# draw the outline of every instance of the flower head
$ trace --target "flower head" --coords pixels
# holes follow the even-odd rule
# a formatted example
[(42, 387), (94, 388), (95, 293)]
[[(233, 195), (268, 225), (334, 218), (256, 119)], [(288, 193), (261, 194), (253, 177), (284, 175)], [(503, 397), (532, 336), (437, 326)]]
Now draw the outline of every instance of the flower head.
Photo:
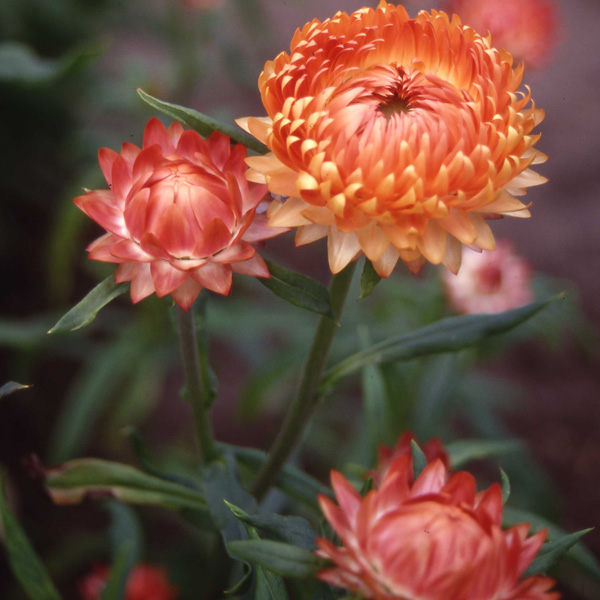
[(470, 250), (463, 256), (463, 264), (458, 274), (444, 273), (443, 279), (449, 303), (453, 309), (461, 313), (497, 313), (516, 308), (532, 302), (534, 298), (531, 286), (532, 273), (530, 265), (523, 258), (516, 254), (508, 240), (500, 240), (494, 253), (485, 252), (479, 253)]
[(521, 577), (539, 549), (545, 537), (545, 531), (528, 537), (529, 524), (520, 524), (505, 531), (501, 529), (502, 512), (502, 493), (497, 483), (484, 492), (476, 493), (474, 478), (464, 471), (450, 476), (442, 461), (438, 459), (429, 464), (412, 484), (410, 460), (407, 454), (396, 459), (379, 487), (362, 498), (340, 473), (332, 471), (332, 481), (338, 504), (322, 495), (319, 500), (323, 512), (343, 544), (338, 547), (326, 539), (317, 539), (319, 555), (331, 560), (335, 565), (320, 572), (318, 577), (335, 585), (376, 600), (515, 600), (557, 600), (559, 594), (549, 591), (554, 581), (541, 576)]
[(341, 12), (323, 22), (313, 20), (295, 33), (290, 50), (267, 62), (258, 82), (267, 117), (242, 119), (237, 122), (269, 147), (271, 154), (248, 159), (250, 181), (266, 182), (271, 193), (282, 196), (269, 207), (270, 226), (298, 227), (296, 244), (305, 244), (327, 236), (330, 268), (335, 274), (364, 252), (381, 276), (388, 277), (400, 257), (414, 273), (427, 261), (444, 264), (455, 273), (460, 265), (462, 244), (493, 250), (494, 237), (484, 218), (491, 216), (529, 216), (528, 208), (515, 197), (525, 193), (525, 188), (546, 181), (527, 167), (546, 158), (533, 147), (539, 137), (531, 132), (544, 115), (530, 101), (530, 92), (518, 92), (522, 77), (522, 66), (514, 68), (510, 53), (490, 47), (490, 40), (442, 12), (421, 12), (411, 20), (403, 7), (380, 2), (378, 9), (364, 8), (350, 15)]
[[(178, 590), (170, 584), (166, 570), (157, 566), (139, 564), (133, 568), (127, 581), (124, 600), (175, 600), (178, 596)], [(78, 588), (82, 600), (100, 600), (102, 593), (110, 574), (109, 566), (99, 564), (94, 566), (93, 571), (79, 581)]]
[(75, 204), (108, 232), (87, 247), (91, 259), (119, 264), (115, 277), (116, 282), (131, 281), (131, 297), (134, 303), (155, 292), (160, 297), (170, 294), (178, 305), (187, 310), (204, 287), (221, 294), (230, 293), (233, 272), (269, 278), (268, 268), (251, 244), (283, 232), (266, 226), (266, 215), (256, 215), (257, 208), (266, 192), (265, 186), (246, 181), (246, 148), (240, 144), (231, 147), (229, 138), (217, 131), (204, 141), (195, 131), (186, 131), (176, 122), (167, 129), (154, 117), (146, 125), (142, 149), (124, 142), (120, 154), (104, 147), (99, 151), (99, 162), (111, 190), (94, 190), (74, 199)]
[(459, 14), (463, 22), (481, 32), (490, 32), (495, 46), (505, 48), (518, 60), (524, 61), (528, 67), (539, 67), (548, 61), (550, 52), (555, 42), (557, 25), (556, 6), (549, 0), (449, 0), (448, 10)]
[[(390, 467), (399, 456), (409, 456), (409, 473), (411, 476), (410, 482), (412, 483), (412, 472), (413, 466), (411, 441), (417, 441), (412, 432), (406, 431), (398, 440), (396, 444), (393, 448), (383, 444), (379, 445), (378, 450), (378, 460), (376, 469), (369, 471), (367, 475), (372, 476), (375, 486), (379, 486), (385, 477)], [(423, 452), (428, 463), (436, 459), (440, 459), (446, 468), (449, 466), (449, 457), (443, 446), (442, 441), (438, 438), (433, 438), (420, 447)]]

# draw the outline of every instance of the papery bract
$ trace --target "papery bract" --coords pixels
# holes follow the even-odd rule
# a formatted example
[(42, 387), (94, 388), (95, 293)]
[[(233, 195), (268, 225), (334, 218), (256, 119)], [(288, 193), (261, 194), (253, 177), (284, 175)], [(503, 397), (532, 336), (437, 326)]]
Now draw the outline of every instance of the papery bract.
[(167, 129), (154, 117), (146, 125), (142, 149), (130, 143), (124, 143), (120, 154), (106, 148), (99, 151), (100, 166), (111, 189), (91, 191), (74, 199), (78, 207), (109, 232), (88, 246), (90, 259), (120, 264), (114, 277), (116, 282), (131, 281), (131, 298), (135, 303), (155, 292), (160, 297), (170, 294), (178, 305), (187, 310), (203, 288), (222, 294), (230, 293), (233, 272), (262, 277), (270, 277), (266, 264), (250, 244), (280, 234), (283, 230), (266, 226), (266, 215), (256, 213), (267, 187), (245, 180), (247, 148), (239, 144), (230, 146), (230, 138), (216, 131), (204, 141), (195, 131), (185, 130), (176, 122)]
[(497, 313), (520, 307), (533, 301), (534, 297), (532, 289), (532, 269), (528, 262), (514, 252), (512, 245), (508, 240), (500, 240), (496, 251), (491, 253), (485, 251), (478, 253), (470, 250), (465, 252), (460, 272), (456, 275), (446, 272), (442, 275), (450, 307), (461, 313)]
[[(169, 581), (167, 571), (162, 567), (151, 565), (137, 565), (131, 570), (126, 584), (124, 600), (175, 600), (179, 595), (178, 591)], [(110, 575), (110, 570), (107, 565), (99, 564), (94, 566), (93, 571), (79, 581), (78, 588), (82, 600), (100, 600), (105, 586)]]
[(447, 6), (448, 12), (456, 12), (464, 23), (483, 33), (490, 32), (495, 47), (506, 48), (518, 61), (524, 61), (527, 67), (538, 67), (548, 62), (552, 48), (556, 41), (557, 20), (555, 4), (549, 0), (449, 0)]
[[(418, 443), (415, 436), (412, 432), (406, 431), (398, 440), (396, 444), (393, 448), (383, 444), (378, 446), (378, 459), (376, 468), (368, 472), (368, 476), (372, 477), (376, 487), (380, 485), (394, 461), (401, 456), (409, 456), (409, 468), (412, 469), (412, 447), (411, 442), (414, 441)], [(423, 452), (428, 463), (436, 459), (440, 459), (445, 467), (449, 467), (449, 457), (443, 446), (442, 441), (438, 438), (433, 438), (420, 447)], [(411, 475), (410, 484), (413, 480)]]
[(498, 483), (477, 494), (474, 477), (464, 471), (450, 476), (442, 461), (437, 459), (428, 465), (414, 482), (410, 484), (412, 471), (409, 454), (395, 459), (379, 487), (370, 491), (363, 499), (340, 473), (333, 471), (331, 478), (338, 504), (321, 495), (319, 500), (323, 513), (341, 540), (341, 546), (336, 546), (327, 539), (319, 538), (317, 554), (333, 561), (333, 566), (322, 571), (317, 575), (320, 579), (372, 599), (383, 600), (557, 600), (559, 594), (550, 590), (555, 581), (539, 576), (521, 578), (545, 539), (545, 531), (528, 537), (529, 524), (520, 524), (505, 531), (501, 529), (502, 511), (502, 494)]
[(494, 237), (485, 219), (491, 216), (530, 216), (526, 206), (515, 197), (546, 180), (528, 167), (547, 158), (533, 148), (539, 137), (531, 132), (544, 116), (530, 101), (530, 92), (519, 92), (523, 67), (514, 67), (510, 53), (490, 47), (490, 41), (442, 12), (421, 12), (412, 20), (403, 8), (381, 1), (378, 9), (364, 8), (350, 15), (341, 12), (323, 22), (313, 20), (295, 33), (290, 50), (267, 62), (258, 82), (267, 117), (239, 119), (238, 123), (270, 148), (270, 155), (248, 158), (250, 180), (267, 183), (271, 192), (281, 196), (269, 208), (269, 223), (274, 226), (297, 227), (296, 244), (303, 245), (327, 236), (330, 268), (335, 274), (363, 253), (370, 259), (379, 275), (387, 278), (400, 257), (414, 273), (428, 260), (457, 272), (461, 259), (461, 243), (489, 250), (495, 247)]

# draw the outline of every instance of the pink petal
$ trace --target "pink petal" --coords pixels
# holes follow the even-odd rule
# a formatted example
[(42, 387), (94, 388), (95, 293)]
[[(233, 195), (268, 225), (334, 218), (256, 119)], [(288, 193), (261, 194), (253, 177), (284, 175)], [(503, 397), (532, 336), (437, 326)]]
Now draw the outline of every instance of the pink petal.
[(223, 265), (210, 262), (197, 270), (192, 272), (191, 275), (201, 286), (223, 295), (229, 295), (232, 283), (232, 271), (230, 265)]
[(109, 186), (109, 188), (112, 184), (112, 167), (115, 159), (118, 155), (118, 153), (108, 148), (101, 148), (98, 153), (98, 156), (100, 167)]
[(231, 233), (224, 223), (218, 219), (213, 219), (203, 230), (200, 238), (194, 248), (192, 255), (195, 257), (203, 257), (210, 256), (228, 247), (231, 241)]
[(155, 170), (163, 157), (162, 151), (160, 147), (153, 145), (141, 151), (138, 155), (133, 165), (132, 172), (132, 178), (135, 180), (144, 179)]
[(193, 162), (197, 161), (197, 154), (204, 156), (208, 155), (208, 150), (200, 135), (190, 129), (183, 132), (177, 147), (177, 153), (182, 156)]
[(262, 214), (257, 214), (248, 228), (243, 234), (242, 239), (251, 243), (271, 238), (291, 230), (291, 228), (274, 227), (267, 224), (268, 220), (266, 215)]
[(210, 154), (215, 165), (221, 170), (229, 157), (230, 151), (230, 138), (227, 136), (217, 131), (214, 131), (205, 142), (206, 142)]
[(331, 474), (331, 482), (340, 508), (350, 521), (353, 521), (360, 507), (361, 497), (344, 476), (340, 473), (332, 469)]
[(174, 204), (175, 198), (174, 191), (172, 187), (168, 185), (156, 185), (151, 188), (150, 196), (148, 200), (148, 204), (146, 218), (146, 230), (155, 234), (160, 226), (160, 222), (165, 212)]
[(442, 493), (449, 495), (451, 502), (457, 505), (463, 503), (467, 504), (469, 506), (473, 506), (475, 500), (476, 484), (474, 477), (470, 473), (464, 472), (459, 472), (452, 476), (442, 489)]
[(132, 186), (132, 181), (129, 168), (124, 159), (118, 154), (112, 165), (112, 182), (111, 189), (118, 203), (123, 206), (121, 203), (127, 198)]
[(156, 290), (157, 296), (162, 297), (172, 292), (186, 281), (190, 277), (188, 272), (179, 270), (171, 266), (168, 261), (153, 261), (150, 268), (153, 282)]
[(245, 242), (240, 242), (229, 247), (215, 255), (212, 260), (217, 263), (234, 263), (247, 260), (253, 257), (256, 251), (251, 245)]
[(94, 241), (86, 248), (89, 253), (88, 257), (93, 260), (103, 261), (101, 262), (119, 263), (123, 261), (112, 254), (112, 249), (114, 245), (124, 239), (111, 233), (107, 233)]
[(483, 492), (477, 495), (476, 502), (476, 510), (479, 516), (484, 516), (488, 518), (492, 524), (500, 524), (502, 520), (503, 507), (502, 500), (502, 493), (500, 485), (496, 483)]
[(241, 191), (236, 178), (234, 174), (228, 171), (227, 176), (227, 184), (231, 201), (231, 207), (238, 220), (241, 218), (243, 202), (243, 195)]
[(246, 261), (233, 263), (231, 265), (233, 272), (245, 275), (253, 276), (257, 277), (270, 278), (271, 276), (267, 266), (265, 262), (260, 255), (256, 254), (254, 257)]
[(169, 127), (167, 131), (167, 135), (169, 140), (174, 150), (176, 148), (184, 131), (184, 130), (180, 123), (173, 121)]
[(171, 258), (168, 252), (165, 250), (160, 241), (153, 233), (145, 233), (140, 240), (140, 247), (147, 253), (155, 258), (167, 260)]
[(146, 226), (146, 216), (148, 209), (148, 202), (150, 195), (150, 190), (147, 188), (143, 188), (133, 196), (126, 206), (123, 214), (127, 228), (134, 239), (139, 241), (147, 231)]
[(145, 262), (149, 262), (154, 258), (147, 253), (136, 243), (132, 240), (126, 239), (128, 240), (121, 240), (114, 244), (111, 251), (113, 255), (119, 259), (122, 259), (126, 261)]
[(129, 142), (123, 142), (121, 149), (121, 155), (129, 167), (131, 168), (136, 159), (140, 152), (140, 148)]
[(110, 190), (95, 190), (74, 199), (75, 204), (84, 212), (106, 230), (123, 238), (128, 238), (129, 234), (124, 220), (122, 211), (115, 206), (114, 196)]
[(172, 296), (175, 301), (183, 310), (187, 311), (192, 305), (201, 291), (202, 290), (202, 286), (191, 278), (188, 278), (183, 284), (173, 291)]
[(446, 482), (447, 472), (446, 468), (440, 459), (437, 459), (428, 464), (419, 476), (415, 481), (411, 489), (411, 497), (441, 492), (440, 491)]
[(163, 213), (156, 229), (156, 235), (165, 249), (174, 257), (182, 258), (192, 256), (193, 250), (195, 243), (190, 227), (179, 208), (175, 205), (172, 205)]
[(167, 133), (165, 127), (159, 119), (153, 117), (148, 122), (144, 131), (143, 144), (143, 148), (145, 149), (155, 144), (159, 145), (164, 153), (173, 153), (174, 148), (170, 143), (167, 137)]
[(115, 276), (115, 282), (118, 283), (126, 281), (131, 281), (130, 294), (134, 304), (140, 301), (151, 294), (155, 291), (150, 271), (150, 267), (149, 263), (125, 263), (118, 266)]
[(205, 227), (214, 219), (219, 219), (225, 223), (228, 228), (233, 228), (235, 221), (234, 213), (231, 207), (223, 202), (221, 197), (227, 194), (223, 185), (215, 186), (213, 181), (211, 185), (212, 189), (206, 188), (201, 185), (195, 185), (190, 188), (190, 198), (196, 219), (201, 228)]

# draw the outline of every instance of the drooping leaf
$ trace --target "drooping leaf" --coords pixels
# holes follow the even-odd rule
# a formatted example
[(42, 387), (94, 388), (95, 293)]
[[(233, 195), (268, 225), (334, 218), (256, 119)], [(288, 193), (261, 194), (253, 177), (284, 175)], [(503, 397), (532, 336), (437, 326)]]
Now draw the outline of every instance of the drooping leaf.
[[(503, 515), (503, 526), (508, 527), (516, 525), (523, 522), (531, 524), (532, 532), (536, 532), (543, 529), (547, 529), (548, 533), (547, 540), (553, 541), (565, 538), (568, 534), (562, 529), (541, 516), (531, 512), (507, 506), (505, 505)], [(600, 566), (597, 560), (582, 543), (577, 543), (568, 550), (565, 558), (573, 562), (579, 568), (590, 576), (596, 581), (600, 581)]]
[(361, 294), (359, 299), (364, 299), (372, 293), (375, 287), (382, 279), (375, 270), (370, 260), (366, 259), (363, 268), (361, 275), (360, 284)]
[(525, 573), (527, 575), (544, 573), (553, 565), (580, 540), (581, 537), (593, 530), (591, 528), (568, 534), (552, 541), (544, 543), (538, 554)]
[(504, 470), (500, 469), (501, 478), (502, 498), (503, 504), (506, 504), (510, 496), (511, 492), (511, 485), (508, 476)]
[(133, 565), (133, 541), (125, 541), (119, 549), (111, 567), (109, 577), (102, 591), (101, 600), (123, 600), (129, 573)]
[(488, 314), (468, 315), (446, 318), (410, 333), (387, 339), (348, 357), (329, 369), (325, 374), (321, 388), (323, 394), (327, 393), (340, 379), (361, 369), (368, 365), (410, 360), (419, 357), (448, 352), (455, 352), (478, 344), (492, 336), (507, 332), (534, 316), (556, 298), (550, 300), (536, 302), (520, 308), (498, 314)]
[(204, 137), (208, 137), (215, 130), (225, 134), (235, 141), (260, 154), (265, 154), (270, 151), (266, 146), (253, 137), (236, 126), (222, 123), (195, 110), (178, 105), (165, 102), (158, 99), (146, 93), (138, 87), (137, 91), (142, 100), (154, 108), (166, 115), (178, 121), (183, 125), (192, 129)]
[(107, 508), (111, 518), (109, 533), (111, 541), (113, 559), (115, 560), (127, 543), (129, 547), (128, 553), (129, 559), (127, 572), (136, 564), (141, 561), (143, 548), (143, 531), (138, 517), (133, 508), (127, 505), (110, 499), (107, 503)]
[(315, 550), (315, 541), (318, 536), (306, 519), (298, 516), (283, 516), (275, 513), (265, 514), (250, 514), (229, 502), (225, 502), (235, 517), (243, 523), (254, 528), (264, 535), (309, 550)]
[(328, 289), (319, 282), (308, 276), (284, 268), (269, 261), (266, 261), (271, 277), (270, 279), (259, 278), (258, 281), (279, 297), (291, 304), (312, 312), (329, 317), (333, 317)]
[(2, 489), (2, 475), (0, 472), (0, 515), (3, 534), (3, 542), (7, 555), (8, 561), (15, 578), (19, 581), (27, 596), (31, 600), (60, 600), (60, 596), (41, 561), (18, 522), (8, 508)]
[(450, 458), (450, 464), (453, 470), (458, 468), (471, 461), (500, 456), (509, 453), (517, 451), (523, 447), (522, 441), (514, 440), (495, 440), (474, 439), (470, 440), (460, 440), (446, 444), (446, 449)]
[(414, 439), (411, 442), (411, 450), (413, 462), (414, 477), (416, 480), (423, 471), (427, 465), (427, 460), (425, 454)]
[(269, 540), (240, 540), (228, 543), (230, 550), (245, 560), (256, 564), (283, 577), (295, 577), (300, 578), (311, 577), (326, 566), (327, 561), (306, 550), (290, 544)]
[(19, 382), (10, 381), (0, 387), (0, 398), (7, 396), (19, 390), (26, 389), (32, 386), (31, 385), (23, 384), (17, 383)]
[(129, 283), (125, 283), (115, 284), (112, 276), (109, 276), (88, 293), (80, 302), (66, 313), (47, 333), (53, 333), (73, 331), (89, 324), (94, 320), (97, 314), (104, 306), (117, 297), (127, 292), (129, 288)]
[(82, 502), (88, 496), (102, 496), (114, 498), (124, 503), (161, 506), (172, 510), (189, 509), (202, 512), (206, 512), (206, 503), (202, 494), (197, 490), (150, 475), (128, 465), (99, 459), (78, 459), (66, 463), (56, 468), (47, 470), (45, 484), (54, 502), (58, 504), (76, 504)]

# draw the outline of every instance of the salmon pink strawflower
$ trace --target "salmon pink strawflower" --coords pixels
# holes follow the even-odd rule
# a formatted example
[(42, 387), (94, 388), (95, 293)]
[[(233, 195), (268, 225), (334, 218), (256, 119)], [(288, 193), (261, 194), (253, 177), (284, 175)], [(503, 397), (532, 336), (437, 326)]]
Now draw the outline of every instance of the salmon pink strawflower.
[(88, 247), (90, 259), (119, 264), (115, 277), (116, 282), (131, 281), (131, 299), (135, 303), (155, 292), (160, 297), (170, 294), (180, 307), (187, 311), (203, 288), (225, 295), (230, 292), (233, 272), (269, 278), (269, 272), (265, 263), (250, 244), (279, 234), (284, 230), (268, 227), (265, 214), (257, 214), (257, 209), (266, 192), (266, 186), (246, 181), (246, 148), (240, 144), (231, 147), (230, 138), (216, 131), (204, 141), (195, 131), (186, 131), (176, 122), (167, 129), (154, 117), (146, 125), (142, 149), (130, 143), (124, 143), (120, 154), (106, 148), (99, 150), (99, 163), (111, 190), (94, 190), (74, 199), (75, 205), (108, 231)]
[(489, 40), (442, 12), (421, 12), (412, 20), (403, 7), (381, 1), (377, 9), (365, 8), (348, 15), (342, 12), (322, 22), (313, 19), (294, 35), (290, 50), (267, 62), (258, 82), (267, 117), (242, 119), (237, 122), (270, 148), (270, 155), (248, 158), (250, 181), (266, 182), (271, 192), (279, 196), (268, 211), (270, 226), (297, 227), (296, 244), (306, 244), (327, 236), (330, 268), (334, 274), (364, 253), (381, 276), (388, 277), (400, 258), (415, 273), (427, 261), (458, 271), (461, 259), (461, 244), (492, 250), (495, 240), (485, 218), (507, 215), (529, 217), (527, 207), (518, 199), (529, 187), (546, 181), (528, 167), (547, 158), (533, 148), (539, 137), (531, 132), (544, 116), (530, 101), (530, 91), (520, 92), (523, 66), (514, 68), (510, 53), (492, 48)]
[(521, 578), (545, 539), (545, 531), (528, 537), (529, 524), (520, 524), (507, 530), (501, 530), (502, 511), (502, 492), (496, 483), (484, 492), (476, 493), (474, 478), (464, 471), (450, 476), (442, 461), (436, 458), (411, 484), (412, 470), (408, 454), (396, 459), (379, 487), (362, 498), (340, 473), (332, 471), (332, 482), (338, 504), (322, 495), (319, 499), (322, 510), (341, 541), (340, 547), (325, 539), (318, 539), (318, 554), (333, 561), (333, 566), (318, 573), (320, 579), (371, 599), (384, 600), (556, 600), (560, 594), (550, 591), (555, 581), (539, 576)]
[(448, 10), (459, 14), (463, 22), (481, 32), (489, 32), (496, 47), (506, 48), (517, 60), (524, 61), (527, 67), (538, 67), (549, 61), (551, 50), (556, 41), (557, 18), (555, 4), (549, 0), (450, 0), (447, 6)]
[(444, 273), (443, 280), (450, 306), (458, 312), (467, 314), (478, 313), (498, 313), (523, 306), (533, 301), (534, 297), (532, 286), (532, 270), (530, 264), (514, 252), (512, 245), (508, 240), (499, 240), (497, 250), (492, 253), (484, 252), (480, 253), (469, 251), (464, 255), (462, 268), (456, 276), (448, 273)]

